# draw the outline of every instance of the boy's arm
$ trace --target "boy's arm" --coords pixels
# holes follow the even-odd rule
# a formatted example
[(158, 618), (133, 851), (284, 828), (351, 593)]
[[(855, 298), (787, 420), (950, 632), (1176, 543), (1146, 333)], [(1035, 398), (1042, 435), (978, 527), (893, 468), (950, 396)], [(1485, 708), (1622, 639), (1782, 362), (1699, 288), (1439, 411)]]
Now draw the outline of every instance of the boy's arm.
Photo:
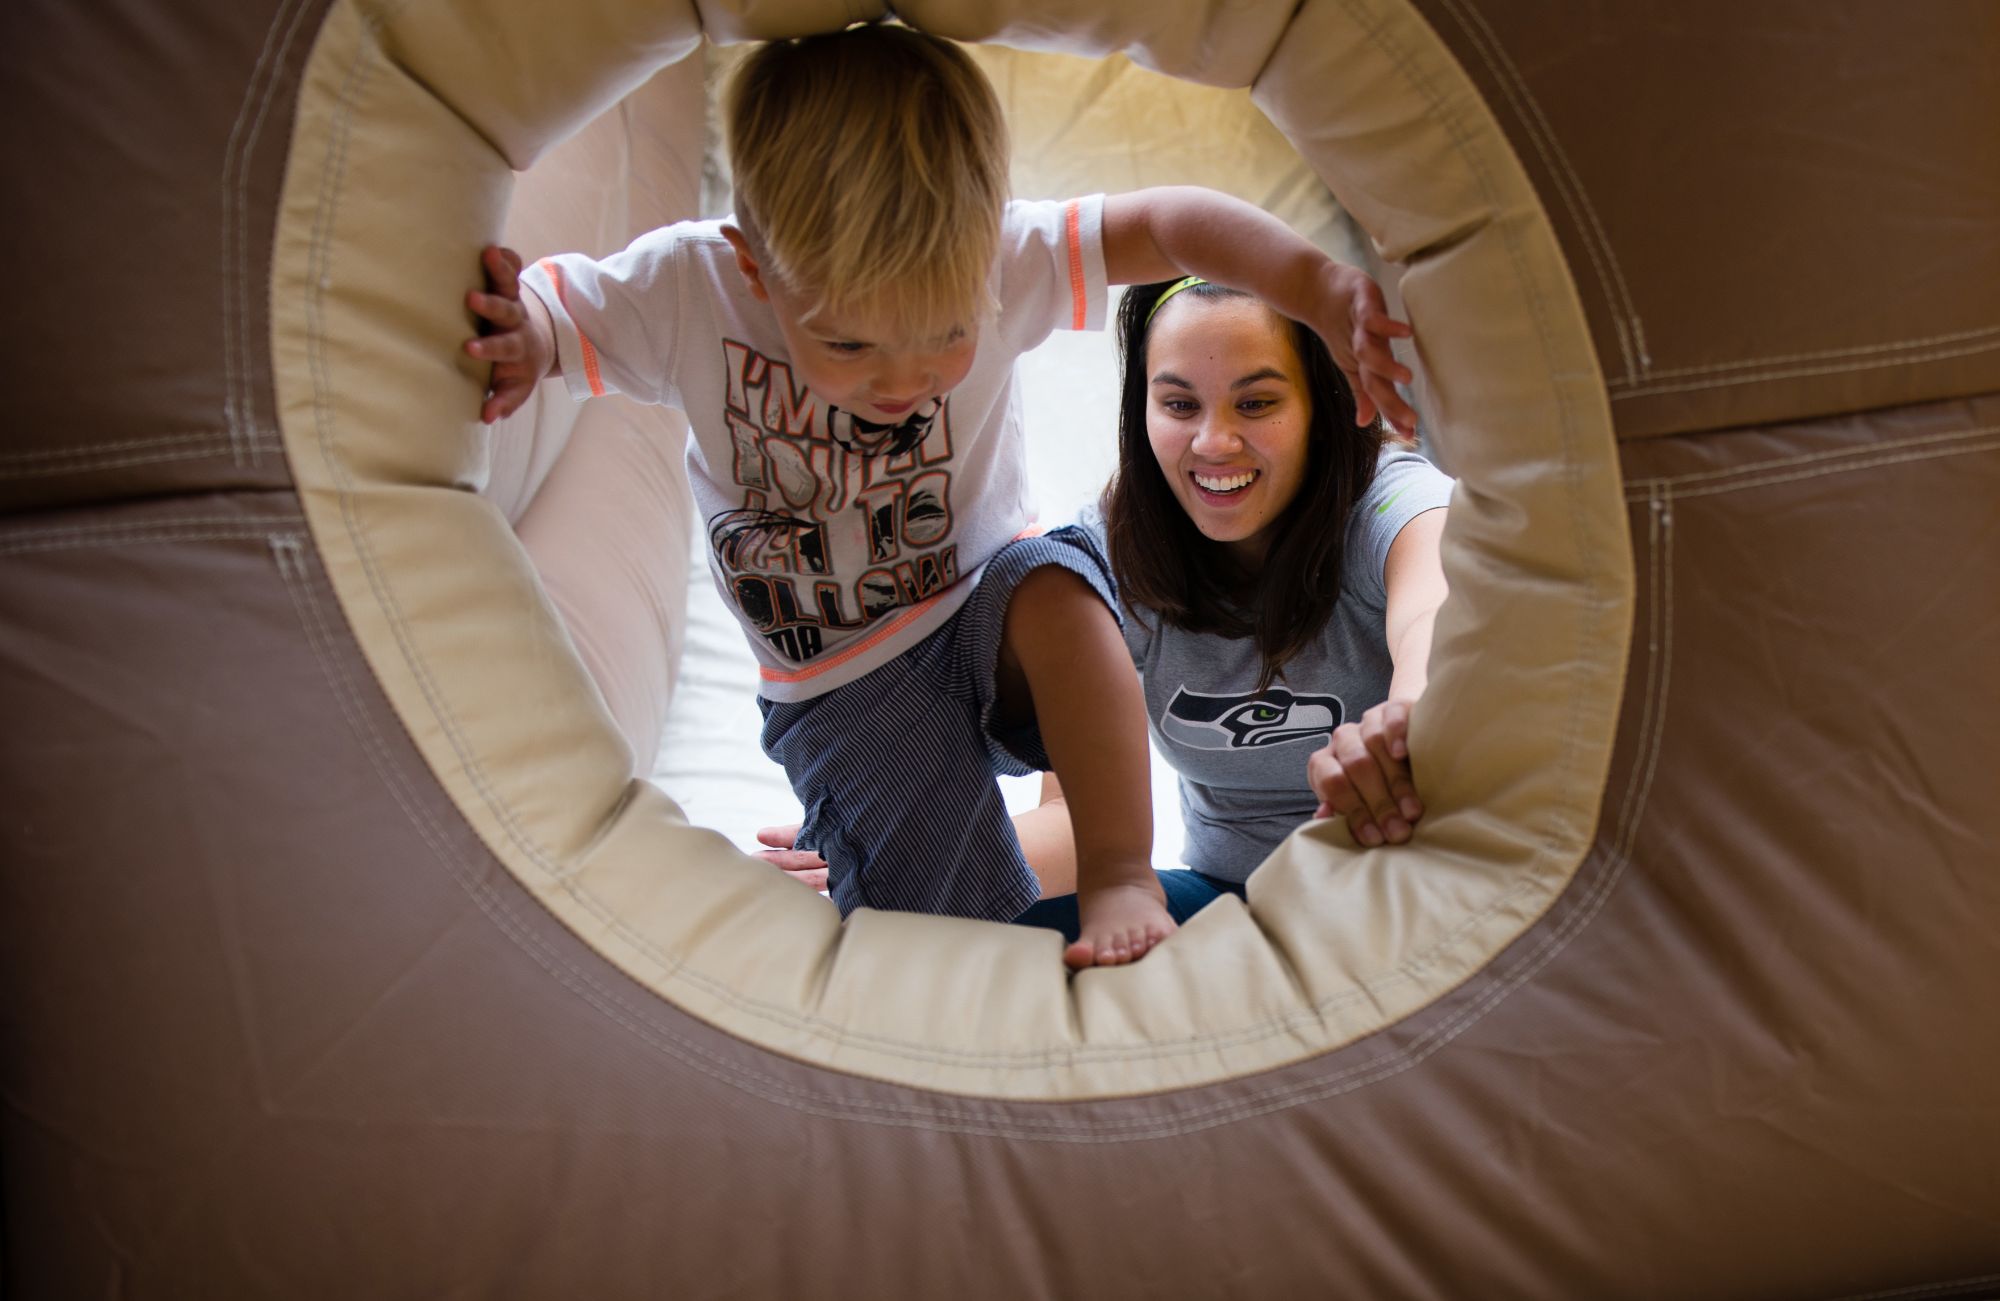
[(1394, 386), (1411, 378), (1411, 372), (1393, 358), (1389, 341), (1411, 335), (1410, 327), (1389, 317), (1380, 289), (1363, 271), (1330, 258), (1276, 217), (1248, 203), (1211, 190), (1184, 186), (1156, 188), (1109, 196), (1104, 201), (1103, 240), (1107, 279), (1112, 284), (1146, 283), (1189, 274), (1255, 294), (1280, 313), (1311, 326), (1327, 344), (1355, 394), (1358, 424), (1371, 424), (1378, 412), (1406, 434), (1415, 429), (1416, 415)]
[(487, 291), (468, 291), (466, 304), (483, 323), (482, 332), (464, 344), (467, 354), (492, 364), (488, 393), (481, 407), (481, 421), (490, 424), (520, 409), (541, 379), (560, 372), (552, 321), (545, 305), (534, 292), (523, 293), (520, 278), (522, 259), (513, 250), (490, 245), (482, 251), (482, 263), (487, 279)]

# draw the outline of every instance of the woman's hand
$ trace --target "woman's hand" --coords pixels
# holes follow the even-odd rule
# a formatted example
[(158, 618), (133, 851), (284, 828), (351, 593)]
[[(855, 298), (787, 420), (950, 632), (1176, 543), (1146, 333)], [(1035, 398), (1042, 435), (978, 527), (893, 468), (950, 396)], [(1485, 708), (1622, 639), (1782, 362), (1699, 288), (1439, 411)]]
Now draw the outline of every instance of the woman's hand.
[(490, 424), (518, 410), (553, 367), (555, 359), (554, 332), (538, 299), (524, 304), (519, 277), (523, 260), (511, 249), (488, 245), (481, 253), (488, 291), (467, 291), (466, 305), (482, 322), (482, 333), (463, 344), (468, 355), (492, 363), (488, 393), (481, 407), (481, 421)]
[(813, 851), (794, 849), (801, 823), (762, 828), (756, 833), (758, 842), (768, 847), (756, 855), (784, 871), (787, 875), (817, 891), (824, 891), (827, 887), (827, 866), (823, 858)]
[(1413, 701), (1392, 699), (1367, 710), (1358, 723), (1346, 723), (1335, 730), (1327, 745), (1308, 760), (1308, 781), (1321, 802), (1315, 817), (1344, 817), (1355, 840), (1365, 846), (1407, 843), (1424, 810), (1413, 783), (1408, 756), (1408, 726)]

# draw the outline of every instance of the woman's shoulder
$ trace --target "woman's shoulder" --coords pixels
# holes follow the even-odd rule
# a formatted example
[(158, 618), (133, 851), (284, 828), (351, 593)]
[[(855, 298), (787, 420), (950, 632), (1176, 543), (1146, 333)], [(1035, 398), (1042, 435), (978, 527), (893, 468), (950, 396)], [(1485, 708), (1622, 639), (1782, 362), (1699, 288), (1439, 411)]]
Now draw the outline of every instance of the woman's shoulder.
[(1432, 505), (1424, 506), (1424, 510), (1447, 502), (1454, 481), (1417, 450), (1396, 445), (1385, 445), (1378, 456), (1375, 474), (1367, 490), (1357, 504), (1357, 508), (1380, 512), (1389, 505), (1413, 493)]
[(1383, 577), (1390, 548), (1408, 521), (1428, 511), (1448, 506), (1454, 482), (1418, 451), (1390, 445), (1381, 451), (1373, 480), (1357, 502), (1350, 518), (1344, 588), (1367, 595), (1375, 602), (1386, 598)]
[(1356, 502), (1350, 524), (1350, 532), (1359, 537), (1375, 537), (1385, 534), (1391, 540), (1412, 517), (1449, 504), (1454, 481), (1418, 451), (1392, 446), (1381, 451), (1372, 481)]

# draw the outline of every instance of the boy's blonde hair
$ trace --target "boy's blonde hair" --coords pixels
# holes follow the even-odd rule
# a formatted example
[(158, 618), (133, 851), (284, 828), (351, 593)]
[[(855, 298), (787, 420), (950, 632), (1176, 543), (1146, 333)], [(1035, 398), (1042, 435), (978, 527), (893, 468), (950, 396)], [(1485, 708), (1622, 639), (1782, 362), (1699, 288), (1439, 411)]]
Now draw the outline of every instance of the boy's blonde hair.
[(953, 44), (903, 26), (873, 24), (763, 45), (741, 64), (727, 88), (724, 110), (739, 220), (746, 222), (766, 266), (785, 288), (818, 310), (865, 308), (909, 338), (930, 338), (971, 321), (983, 307), (1007, 191), (1008, 149), (1004, 119), (990, 83), (969, 57)]

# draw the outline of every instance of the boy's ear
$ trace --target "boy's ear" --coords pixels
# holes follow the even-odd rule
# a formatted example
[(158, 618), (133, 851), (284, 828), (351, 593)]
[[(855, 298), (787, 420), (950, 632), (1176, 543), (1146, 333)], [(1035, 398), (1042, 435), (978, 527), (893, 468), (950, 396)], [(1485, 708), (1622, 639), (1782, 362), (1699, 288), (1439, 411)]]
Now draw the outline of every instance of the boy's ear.
[(769, 302), (769, 292), (762, 278), (760, 265), (753, 254), (745, 237), (740, 229), (732, 224), (725, 224), (721, 228), (721, 232), (733, 248), (739, 269), (745, 279), (753, 297), (764, 302)]

